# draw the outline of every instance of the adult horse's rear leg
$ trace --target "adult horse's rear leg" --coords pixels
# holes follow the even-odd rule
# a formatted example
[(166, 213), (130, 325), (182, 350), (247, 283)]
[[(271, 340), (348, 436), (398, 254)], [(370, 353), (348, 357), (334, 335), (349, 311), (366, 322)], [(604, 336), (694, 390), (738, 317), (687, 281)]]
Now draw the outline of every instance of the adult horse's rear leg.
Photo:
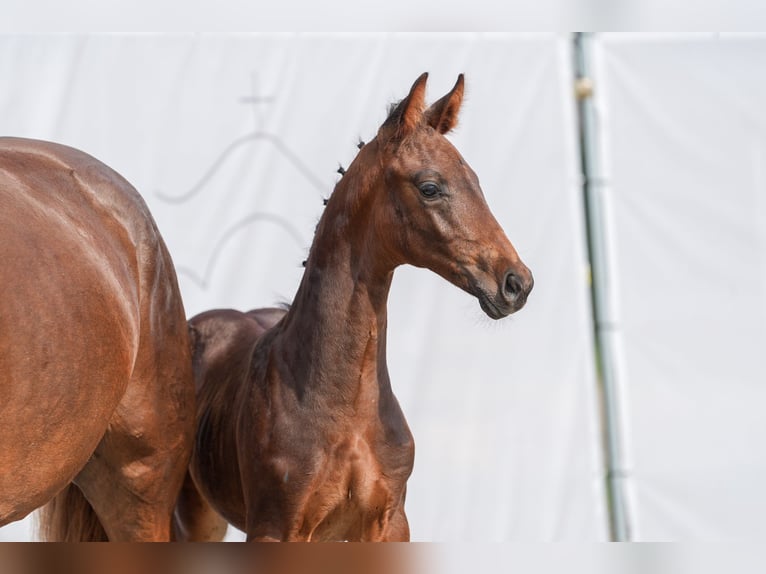
[[(171, 539), (173, 511), (188, 460), (189, 449), (183, 446), (180, 431), (175, 449), (152, 430), (132, 432), (127, 428), (109, 431), (89, 463), (77, 477), (76, 483), (83, 492), (97, 514), (110, 541), (167, 541)], [(129, 423), (128, 419), (122, 418), (118, 424)]]
[(159, 280), (151, 289), (152, 300), (143, 307), (141, 342), (133, 376), (102, 440), (92, 458), (75, 480), (97, 513), (110, 540), (171, 540), (172, 515), (187, 470), (194, 437), (194, 390), (190, 343), (184, 314), (178, 293), (166, 293), (167, 283)]
[[(107, 539), (111, 541), (167, 541), (172, 539), (172, 515), (191, 455), (194, 432), (194, 389), (190, 347), (184, 313), (176, 291), (176, 297), (159, 294), (152, 305), (147, 305), (147, 318), (142, 318), (139, 348), (132, 375), (104, 435), (89, 460), (67, 488), (44, 509), (41, 516), (41, 533), (46, 540), (89, 541)], [(165, 309), (159, 302), (175, 302), (176, 309)]]
[(156, 258), (152, 259), (141, 275), (140, 331), (139, 346), (131, 377), (124, 393), (95, 452), (74, 481), (92, 507), (111, 541), (166, 541), (171, 539), (173, 512), (189, 462), (194, 434), (194, 388), (189, 337), (184, 312), (171, 263), (164, 246), (160, 245)]

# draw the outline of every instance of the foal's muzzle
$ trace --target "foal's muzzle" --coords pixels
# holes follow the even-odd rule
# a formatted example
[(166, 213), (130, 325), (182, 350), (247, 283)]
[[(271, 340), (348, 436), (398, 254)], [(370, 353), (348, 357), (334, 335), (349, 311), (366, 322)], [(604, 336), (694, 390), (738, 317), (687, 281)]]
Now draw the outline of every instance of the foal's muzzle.
[(477, 295), (482, 310), (493, 319), (499, 319), (517, 311), (523, 307), (534, 284), (533, 276), (526, 266), (521, 264), (506, 271), (501, 280), (495, 293), (491, 293), (484, 289), (479, 289)]

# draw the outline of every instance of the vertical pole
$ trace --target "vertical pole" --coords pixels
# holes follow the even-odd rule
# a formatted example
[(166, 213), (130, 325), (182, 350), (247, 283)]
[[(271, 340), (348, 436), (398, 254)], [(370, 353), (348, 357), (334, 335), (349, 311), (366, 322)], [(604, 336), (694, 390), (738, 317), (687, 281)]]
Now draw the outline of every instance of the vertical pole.
[(614, 333), (615, 327), (614, 312), (609, 300), (610, 292), (607, 287), (608, 274), (601, 188), (603, 184), (598, 163), (597, 130), (594, 124), (593, 93), (593, 79), (591, 74), (587, 42), (583, 33), (575, 33), (573, 43), (575, 80), (580, 156), (585, 212), (588, 256), (590, 265), (591, 293), (597, 375), (602, 423), (602, 436), (605, 465), (605, 477), (610, 539), (614, 541), (629, 541), (631, 537), (624, 487), (625, 474), (621, 446), (617, 390), (616, 386)]

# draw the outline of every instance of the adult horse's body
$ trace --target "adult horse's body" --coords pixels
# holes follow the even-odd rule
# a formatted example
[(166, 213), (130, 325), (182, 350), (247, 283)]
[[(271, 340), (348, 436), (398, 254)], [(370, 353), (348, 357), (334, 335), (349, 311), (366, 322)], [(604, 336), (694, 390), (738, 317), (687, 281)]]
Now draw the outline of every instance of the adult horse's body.
[(171, 535), (171, 517), (192, 445), (194, 396), (188, 331), (172, 262), (148, 209), (134, 188), (110, 168), (80, 151), (53, 143), (0, 137), (0, 401), (0, 525), (19, 519), (50, 501), (42, 515), (44, 537), (56, 540), (168, 540)]
[(429, 268), (478, 298), (484, 311), (496, 320), (523, 307), (533, 279), (488, 208), (474, 173), (444, 136), (455, 124), (463, 93), (462, 75), (451, 92), (425, 111), (424, 98), (426, 78), (424, 74), (360, 153), (336, 187), (319, 223), (301, 284), (290, 310), (264, 309), (243, 313), (230, 310), (209, 311), (191, 319), (198, 402), (198, 429), (192, 464), (178, 507), (184, 536), (193, 540), (220, 537), (226, 529), (218, 514), (244, 531), (250, 540), (409, 540), (409, 529), (404, 510), (405, 486), (413, 465), (414, 449), (411, 433), (391, 388), (386, 363), (387, 298), (395, 267), (406, 263)]

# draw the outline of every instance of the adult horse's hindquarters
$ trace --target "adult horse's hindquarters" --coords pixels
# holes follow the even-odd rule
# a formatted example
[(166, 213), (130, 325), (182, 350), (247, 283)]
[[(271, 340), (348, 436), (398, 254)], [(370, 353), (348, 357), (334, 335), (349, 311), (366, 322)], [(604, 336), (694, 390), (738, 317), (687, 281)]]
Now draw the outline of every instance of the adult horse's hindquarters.
[(172, 512), (190, 452), (193, 432), (193, 388), (188, 337), (184, 311), (171, 259), (145, 203), (133, 187), (116, 172), (83, 152), (57, 144), (13, 138), (0, 138), (0, 433), (0, 525), (19, 519), (55, 498), (43, 514), (42, 526), (45, 536), (52, 539), (168, 540)]

